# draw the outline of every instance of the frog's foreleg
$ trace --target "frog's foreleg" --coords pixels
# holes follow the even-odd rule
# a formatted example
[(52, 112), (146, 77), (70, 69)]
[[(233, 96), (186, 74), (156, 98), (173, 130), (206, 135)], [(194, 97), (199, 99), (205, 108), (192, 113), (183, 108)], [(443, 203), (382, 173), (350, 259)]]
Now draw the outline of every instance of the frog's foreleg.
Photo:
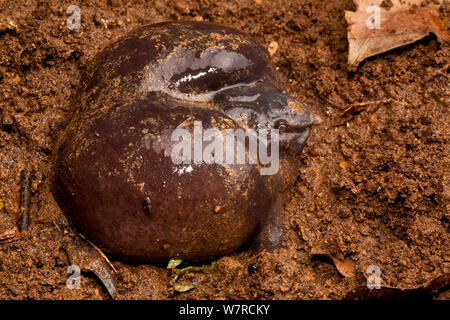
[(284, 233), (284, 231), (281, 214), (281, 203), (280, 196), (281, 195), (277, 194), (270, 208), (266, 218), (260, 226), (254, 242), (254, 248), (258, 251), (265, 250), (272, 251), (281, 247)]

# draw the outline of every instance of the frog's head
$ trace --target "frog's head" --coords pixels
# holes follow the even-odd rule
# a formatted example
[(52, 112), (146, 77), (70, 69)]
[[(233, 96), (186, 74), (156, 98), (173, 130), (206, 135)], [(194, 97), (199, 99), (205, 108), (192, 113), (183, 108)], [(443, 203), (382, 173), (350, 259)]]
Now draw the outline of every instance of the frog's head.
[(286, 91), (269, 86), (257, 86), (253, 87), (238, 88), (240, 90), (229, 90), (226, 99), (231, 103), (226, 108), (225, 113), (237, 122), (244, 128), (251, 128), (256, 130), (265, 129), (277, 129), (279, 132), (281, 151), (292, 155), (296, 155), (300, 154), (307, 141), (310, 134), (310, 130), (313, 124), (313, 120), (308, 107), (297, 100), (289, 96)]
[(313, 124), (312, 118), (308, 107), (297, 100), (287, 95), (286, 91), (270, 91), (261, 96), (260, 102), (261, 106), (264, 110), (261, 114), (259, 124), (261, 128), (279, 129), (280, 141), (280, 147), (290, 154), (300, 154), (307, 141), (310, 134), (310, 130)]

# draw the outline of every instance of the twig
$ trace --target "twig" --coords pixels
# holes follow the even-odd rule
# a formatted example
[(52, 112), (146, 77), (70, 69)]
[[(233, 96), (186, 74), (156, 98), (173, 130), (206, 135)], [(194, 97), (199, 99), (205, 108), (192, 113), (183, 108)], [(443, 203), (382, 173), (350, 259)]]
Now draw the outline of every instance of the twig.
[(20, 208), (21, 212), (19, 220), (18, 225), (19, 232), (27, 232), (30, 224), (30, 208), (31, 188), (31, 184), (32, 176), (30, 170), (23, 170), (21, 173), (21, 183), (20, 204)]
[(82, 238), (87, 242), (95, 249), (96, 249), (99, 253), (105, 260), (114, 272), (117, 273), (117, 271), (113, 265), (103, 252), (90, 241), (84, 236), (80, 233), (78, 233), (81, 237)]
[(256, 260), (262, 253), (262, 251), (260, 252), (255, 255), (251, 257), (246, 261), (245, 260), (245, 265), (248, 266)]
[[(367, 101), (353, 104), (345, 106), (338, 106), (338, 108), (343, 109), (345, 109), (335, 118), (334, 125), (334, 126), (338, 126), (343, 124), (349, 120), (355, 115), (363, 111), (363, 108), (369, 105), (376, 105), (380, 104), (393, 102), (397, 103), (401, 105), (408, 105), (408, 103), (389, 98), (388, 99), (376, 100)], [(350, 118), (345, 118), (342, 120), (336, 120), (339, 118), (350, 115)]]
[(355, 103), (348, 106), (340, 106), (338, 107), (342, 109), (345, 108), (345, 110), (337, 117), (342, 117), (348, 114), (353, 114), (359, 111), (357, 108), (375, 104), (387, 103), (392, 102), (397, 102), (402, 103), (402, 102), (394, 100), (395, 99), (382, 99), (384, 100), (367, 101), (365, 102)]

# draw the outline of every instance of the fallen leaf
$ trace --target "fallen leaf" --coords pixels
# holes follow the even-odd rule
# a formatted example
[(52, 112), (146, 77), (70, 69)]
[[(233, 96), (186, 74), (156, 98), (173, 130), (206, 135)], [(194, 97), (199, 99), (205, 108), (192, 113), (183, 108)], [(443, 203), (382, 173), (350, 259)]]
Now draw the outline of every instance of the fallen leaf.
[(450, 273), (446, 273), (420, 286), (413, 288), (399, 288), (383, 286), (379, 289), (370, 289), (366, 286), (360, 286), (355, 288), (348, 292), (344, 298), (344, 300), (388, 300), (386, 299), (395, 300), (408, 299), (429, 297), (435, 295), (439, 292), (446, 290), (450, 288)]
[(195, 286), (191, 283), (187, 283), (189, 284), (175, 284), (174, 286), (174, 290), (181, 293), (189, 291), (193, 289), (194, 287)]
[(271, 41), (268, 47), (269, 54), (272, 56), (276, 53), (279, 47), (278, 43), (276, 41), (272, 41), (272, 43)]
[(8, 230), (0, 234), (0, 243), (6, 243), (14, 241), (21, 237), (19, 236), (21, 235), (17, 232), (18, 231), (14, 229), (12, 230)]
[(182, 263), (182, 260), (171, 259), (168, 264), (167, 269), (173, 269), (175, 268)]
[(426, 36), (430, 33), (434, 33), (440, 42), (448, 41), (449, 35), (446, 25), (449, 21), (444, 12), (439, 11), (440, 6), (430, 2), (422, 7), (423, 0), (411, 0), (407, 1), (393, 0), (388, 1), (384, 0), (353, 0), (357, 6), (357, 12), (345, 11), (345, 17), (348, 24), (348, 34), (349, 48), (348, 63), (353, 69), (357, 67), (359, 63), (368, 57), (402, 46), (412, 43)]
[(311, 254), (314, 255), (322, 256), (332, 261), (336, 268), (339, 273), (343, 276), (348, 278), (350, 277), (354, 277), (355, 273), (355, 269), (354, 265), (352, 261), (348, 259), (342, 260), (340, 260), (336, 258), (330, 254), (319, 248), (315, 247), (314, 246), (311, 250)]
[(76, 236), (67, 241), (64, 241), (63, 248), (66, 252), (71, 265), (76, 265), (80, 268), (82, 272), (92, 272), (103, 284), (110, 296), (114, 299), (116, 291), (116, 287), (112, 271), (115, 271), (114, 268), (101, 251), (95, 247), (83, 237)]
[(15, 31), (17, 28), (17, 24), (11, 19), (5, 15), (1, 14), (0, 17), (0, 33), (2, 33), (8, 31)]

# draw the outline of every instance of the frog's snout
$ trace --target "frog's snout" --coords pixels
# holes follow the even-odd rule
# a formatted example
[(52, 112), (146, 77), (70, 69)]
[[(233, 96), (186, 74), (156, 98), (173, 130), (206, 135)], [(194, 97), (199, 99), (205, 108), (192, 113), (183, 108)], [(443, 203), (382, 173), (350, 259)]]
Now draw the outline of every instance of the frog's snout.
[(307, 142), (311, 132), (311, 130), (315, 122), (315, 118), (311, 113), (309, 108), (304, 104), (293, 98), (289, 97), (286, 104), (289, 111), (286, 117), (284, 125), (278, 128), (280, 131), (280, 143), (285, 152), (290, 155), (296, 155), (300, 154)]
[(301, 103), (297, 100), (289, 97), (287, 100), (287, 105), (289, 112), (287, 116), (287, 121), (286, 128), (284, 128), (286, 132), (299, 133), (311, 130), (309, 129), (314, 125), (313, 117), (310, 112), (310, 110), (305, 104)]
[(262, 83), (256, 86), (242, 86), (228, 89), (221, 92), (215, 96), (215, 100), (220, 103), (226, 114), (237, 122), (244, 128), (271, 129), (277, 129), (279, 133), (280, 150), (281, 148), (285, 154), (300, 154), (310, 135), (310, 130), (315, 122), (315, 118), (311, 113), (307, 105), (290, 96), (287, 91), (281, 90), (274, 86)]

